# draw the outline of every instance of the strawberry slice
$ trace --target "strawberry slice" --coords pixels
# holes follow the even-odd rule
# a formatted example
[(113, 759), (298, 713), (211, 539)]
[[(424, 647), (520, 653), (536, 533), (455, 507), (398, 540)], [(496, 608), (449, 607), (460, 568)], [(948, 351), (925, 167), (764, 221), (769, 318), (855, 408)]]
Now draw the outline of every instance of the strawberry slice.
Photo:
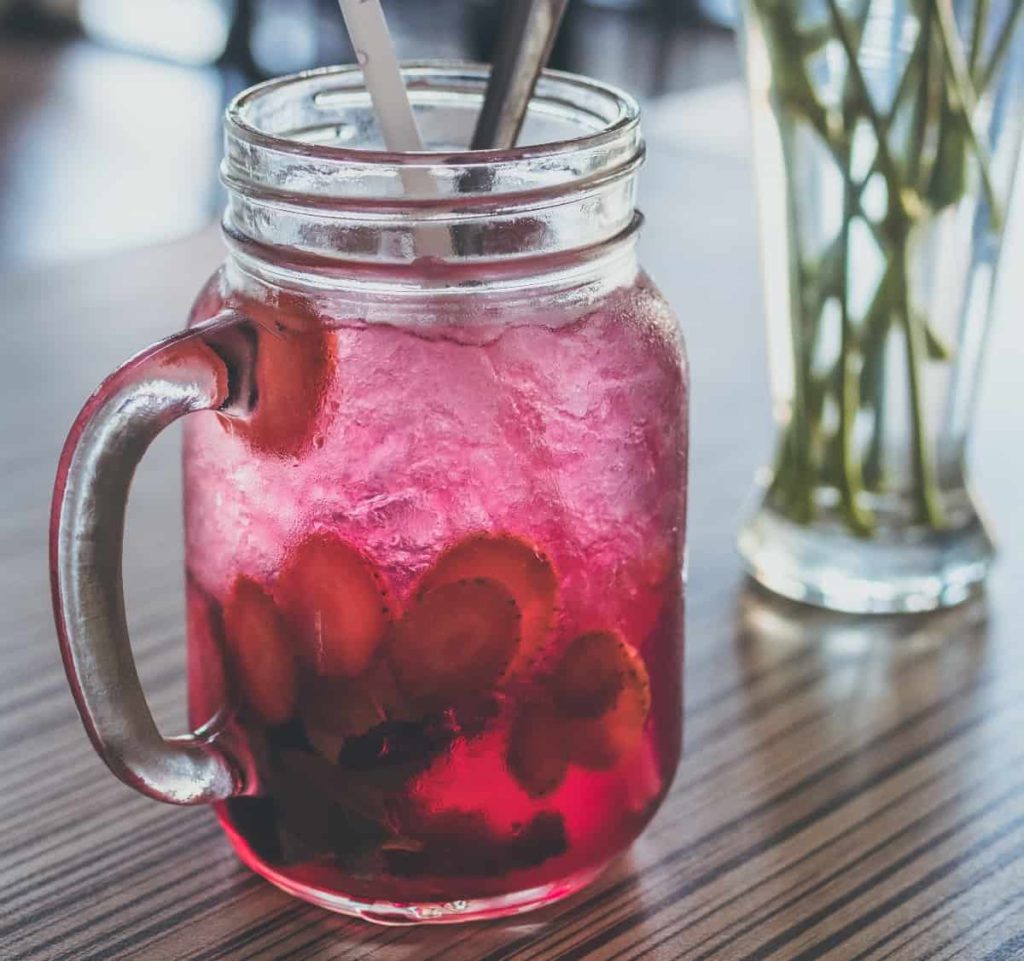
[(421, 590), (429, 591), (442, 585), (469, 578), (485, 578), (499, 583), (512, 595), (522, 615), (521, 640), (518, 652), (509, 669), (509, 675), (525, 669), (537, 658), (549, 635), (557, 612), (558, 583), (551, 562), (542, 552), (522, 539), (513, 535), (480, 533), (469, 537), (448, 549), (425, 576), (421, 584)]
[(382, 576), (369, 560), (334, 534), (319, 532), (307, 537), (291, 555), (279, 577), (275, 595), (295, 633), (301, 660), (318, 674), (330, 677), (355, 678), (368, 667), (390, 625), (390, 606)]
[(581, 635), (569, 645), (552, 678), (552, 695), (555, 706), (562, 716), (569, 760), (591, 770), (611, 769), (639, 746), (651, 702), (649, 677), (644, 662), (637, 651), (615, 632), (600, 631)]
[(251, 447), (261, 452), (279, 455), (297, 455), (310, 444), (334, 366), (333, 342), (330, 334), (310, 312), (309, 304), (297, 298), (282, 295), (274, 306), (250, 301), (241, 304), (240, 309), (255, 321), (254, 406), (248, 417), (229, 420), (230, 427), (246, 439)]
[(562, 713), (569, 717), (598, 717), (609, 711), (614, 705), (625, 683), (623, 675), (635, 671), (636, 654), (617, 631), (594, 631), (580, 635), (569, 644), (556, 667), (551, 682), (555, 704)]
[(429, 591), (421, 590), (398, 625), (388, 649), (388, 656), (400, 688), (415, 705), (424, 711), (439, 710), (478, 696), (492, 686), (507, 668), (519, 648), (521, 615), (514, 597), (499, 583), (482, 577), (445, 583)]
[(282, 723), (292, 716), (296, 701), (296, 666), (280, 615), (270, 595), (253, 579), (241, 574), (237, 579), (224, 606), (223, 616), (226, 643), (241, 692), (247, 704), (267, 724), (274, 725)]
[(510, 732), (506, 759), (509, 770), (518, 783), (531, 797), (538, 798), (548, 795), (560, 786), (567, 772), (568, 759), (563, 738), (560, 733), (562, 721), (546, 700), (525, 704), (513, 722)]

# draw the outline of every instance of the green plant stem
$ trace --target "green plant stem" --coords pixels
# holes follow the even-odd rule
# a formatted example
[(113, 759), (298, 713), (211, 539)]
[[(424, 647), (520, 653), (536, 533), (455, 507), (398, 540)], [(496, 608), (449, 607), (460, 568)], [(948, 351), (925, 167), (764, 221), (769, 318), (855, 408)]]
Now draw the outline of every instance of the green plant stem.
[[(823, 422), (825, 400), (831, 394), (838, 394), (842, 375), (842, 362), (839, 360), (821, 376), (811, 379), (808, 391), (808, 418), (811, 441), (809, 451), (811, 464), (821, 477), (835, 480), (828, 436), (825, 431)], [(836, 477), (841, 468), (836, 457)], [(837, 487), (840, 482), (836, 480)]]
[(827, 0), (831, 19), (847, 58), (848, 68), (857, 88), (858, 105), (863, 111), (873, 129), (876, 138), (878, 161), (883, 175), (888, 183), (890, 192), (890, 204), (902, 202), (899, 172), (893, 159), (888, 144), (888, 132), (880, 115), (872, 103), (869, 89), (860, 67), (857, 50), (836, 0)]
[[(766, 31), (773, 39), (780, 100), (795, 114), (805, 119), (818, 134), (838, 165), (842, 165), (842, 149), (836, 145), (837, 136), (846, 136), (845, 130), (837, 130), (835, 119), (815, 98), (812, 84), (807, 74), (802, 54), (800, 37), (793, 28), (794, 17), (792, 12), (777, 5), (775, 11), (767, 17)], [(880, 242), (877, 226), (861, 207), (861, 193), (878, 162), (877, 156), (855, 195), (856, 212)], [(848, 31), (845, 35), (846, 48), (855, 56), (860, 30), (857, 41)], [(894, 104), (909, 84), (910, 78), (905, 74), (900, 83)], [(891, 120), (891, 116), (877, 119), (885, 131), (884, 143)], [(865, 2), (861, 16), (865, 15), (869, 5)]]
[(909, 301), (905, 244), (894, 264), (896, 275), (896, 289), (900, 292), (901, 300), (899, 305), (900, 319), (905, 331), (908, 394), (911, 411), (912, 445), (913, 463), (916, 480), (914, 491), (918, 512), (918, 519), (934, 529), (940, 529), (944, 523), (943, 511), (939, 502), (937, 485), (926, 433), (921, 377), (926, 348), (923, 327), (915, 317)]
[(864, 483), (868, 488), (876, 490), (880, 487), (882, 476), (882, 460), (884, 444), (885, 382), (885, 350), (892, 317), (891, 301), (893, 293), (894, 271), (894, 259), (889, 258), (871, 303), (866, 311), (862, 326), (862, 345), (863, 364), (861, 372), (861, 398), (869, 398), (873, 417), (872, 431), (864, 463)]
[(925, 178), (923, 149), (926, 135), (932, 86), (932, 32), (931, 27), (933, 4), (927, 1), (920, 15), (920, 79), (917, 91), (917, 97), (914, 107), (912, 136), (908, 150), (907, 182), (919, 189)]
[(797, 294), (791, 304), (791, 328), (793, 375), (793, 393), (789, 426), (782, 438), (769, 495), (786, 513), (799, 523), (807, 523), (813, 518), (813, 503), (811, 495), (811, 476), (809, 456), (810, 432), (807, 421), (809, 376), (812, 352), (812, 346), (806, 342), (804, 326), (804, 305), (800, 302), (805, 286), (800, 273), (803, 260), (801, 239), (797, 228), (798, 220), (795, 207), (796, 188), (790, 168), (786, 165), (789, 242), (794, 254), (790, 261), (791, 278), (790, 289)]
[(852, 531), (860, 536), (866, 536), (872, 532), (875, 520), (860, 506), (858, 498), (863, 486), (860, 462), (854, 450), (854, 428), (860, 405), (860, 393), (857, 367), (858, 346), (849, 309), (849, 236), (853, 210), (853, 197), (855, 188), (850, 171), (850, 157), (848, 149), (843, 164), (844, 186), (844, 217), (841, 232), (841, 271), (839, 280), (841, 321), (839, 421), (840, 497), (846, 522)]
[(977, 78), (978, 66), (983, 47), (985, 27), (988, 19), (989, 0), (976, 0), (973, 20), (971, 45), (968, 68), (972, 77)]
[(999, 230), (1003, 221), (1001, 205), (997, 197), (991, 177), (991, 160), (975, 121), (977, 98), (955, 22), (951, 0), (935, 0), (939, 38), (948, 70), (946, 85), (950, 102), (959, 107), (964, 130), (979, 168), (983, 188), (990, 210), (990, 217), (993, 229)]
[[(912, 88), (917, 72), (916, 67), (923, 43), (922, 38), (919, 36), (898, 84), (888, 111), (879, 117), (882, 130), (887, 140), (894, 121), (903, 99)], [(862, 206), (863, 191), (878, 168), (878, 151), (853, 192), (853, 215), (859, 216), (881, 247), (885, 247), (887, 242), (879, 227), (872, 218), (868, 217)], [(829, 145), (835, 157), (834, 145)]]

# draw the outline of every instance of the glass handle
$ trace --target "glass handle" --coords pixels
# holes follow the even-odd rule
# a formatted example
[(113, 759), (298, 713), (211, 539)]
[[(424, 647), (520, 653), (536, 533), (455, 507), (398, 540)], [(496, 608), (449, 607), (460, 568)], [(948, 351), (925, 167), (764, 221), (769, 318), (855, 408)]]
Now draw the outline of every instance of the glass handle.
[(242, 769), (210, 735), (164, 738), (158, 730), (146, 702), (131, 650), (125, 614), (122, 578), (122, 552), (126, 502), (135, 469), (152, 441), (170, 422), (195, 411), (222, 409), (229, 401), (234, 373), (231, 347), (241, 341), (237, 315), (226, 311), (198, 329), (169, 338), (141, 353), (111, 374), (89, 399), (73, 425), (61, 455), (53, 497), (50, 536), (51, 577), (56, 626), (66, 673), (86, 730), (99, 755), (120, 780), (150, 797), (174, 804), (198, 804), (224, 799), (244, 790)]

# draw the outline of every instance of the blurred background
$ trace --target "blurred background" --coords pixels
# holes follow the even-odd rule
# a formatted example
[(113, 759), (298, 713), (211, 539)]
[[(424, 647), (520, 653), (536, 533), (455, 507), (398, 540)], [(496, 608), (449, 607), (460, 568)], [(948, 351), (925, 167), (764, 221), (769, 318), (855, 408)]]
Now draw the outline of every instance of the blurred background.
[[(216, 219), (222, 201), (216, 175), (221, 152), (220, 117), (227, 100), (245, 86), (269, 76), (353, 59), (335, 0), (0, 0), (0, 271), (113, 252), (183, 236)], [(731, 28), (735, 13), (734, 0), (572, 0), (551, 65), (626, 86), (649, 105), (690, 90), (740, 77), (740, 67)], [(456, 57), (489, 61), (499, 4), (494, 0), (386, 0), (385, 7), (402, 58)], [(731, 119), (745, 128), (745, 116)]]

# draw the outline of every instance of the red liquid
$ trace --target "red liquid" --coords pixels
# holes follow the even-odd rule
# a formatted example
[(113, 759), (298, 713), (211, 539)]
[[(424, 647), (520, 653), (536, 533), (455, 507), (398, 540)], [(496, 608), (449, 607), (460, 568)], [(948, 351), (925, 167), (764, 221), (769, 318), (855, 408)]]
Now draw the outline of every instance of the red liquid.
[[(191, 714), (197, 726), (216, 716), (255, 776), (251, 795), (222, 804), (219, 815), (245, 861), (288, 890), (341, 909), (388, 917), (387, 905), (434, 905), (480, 917), (562, 896), (590, 877), (638, 836), (666, 791), (679, 757), (682, 632), (681, 563), (685, 506), (685, 374), (675, 325), (656, 293), (642, 283), (570, 312), (454, 325), (426, 319), (367, 323), (328, 306), (296, 300), (239, 304), (254, 320), (255, 376), (235, 416), (197, 414), (188, 424), (185, 463), (189, 570)], [(201, 320), (232, 299), (211, 288), (200, 306)]]

